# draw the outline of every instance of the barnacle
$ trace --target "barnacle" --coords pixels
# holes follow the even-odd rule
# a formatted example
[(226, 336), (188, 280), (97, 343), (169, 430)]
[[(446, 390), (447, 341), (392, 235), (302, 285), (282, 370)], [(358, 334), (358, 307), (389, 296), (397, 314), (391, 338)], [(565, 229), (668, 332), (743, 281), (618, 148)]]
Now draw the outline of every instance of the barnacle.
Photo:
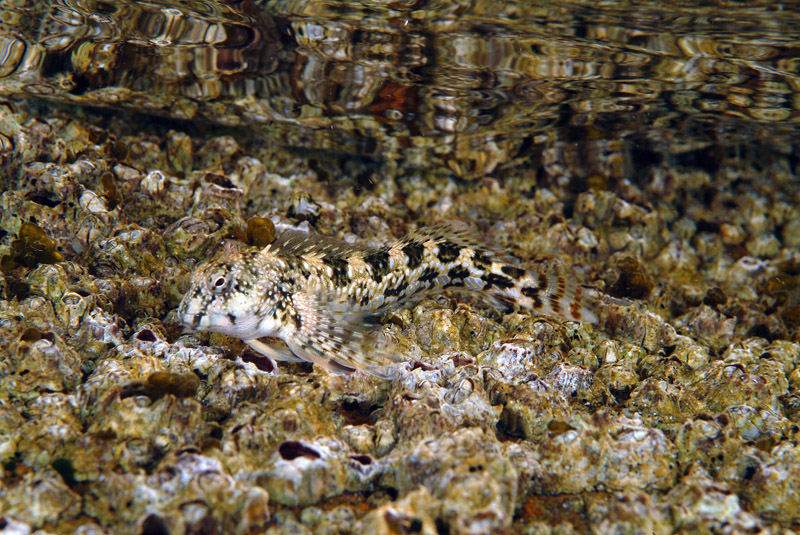
[(63, 255), (59, 252), (57, 243), (44, 232), (40, 227), (33, 223), (25, 222), (20, 226), (17, 239), (11, 242), (11, 253), (0, 258), (0, 268), (5, 272), (21, 267), (34, 268), (41, 264), (54, 264), (64, 261)]
[(703, 299), (703, 303), (709, 306), (714, 307), (721, 305), (727, 304), (727, 297), (724, 292), (721, 288), (715, 286), (709, 289)]
[(293, 197), (290, 205), (287, 210), (287, 215), (300, 221), (307, 221), (313, 225), (319, 220), (321, 213), (321, 207), (310, 195), (303, 193)]
[(246, 242), (250, 245), (260, 247), (264, 247), (274, 242), (276, 237), (274, 224), (269, 219), (257, 217), (254, 217), (247, 221), (246, 228)]
[(108, 203), (108, 208), (112, 210), (122, 202), (122, 196), (115, 186), (114, 177), (112, 173), (107, 171), (101, 176), (100, 181), (105, 193), (105, 197)]
[(199, 386), (199, 380), (196, 375), (189, 373), (177, 373), (161, 371), (157, 371), (150, 374), (146, 379), (143, 386), (145, 393), (153, 399), (157, 399), (165, 395), (170, 394), (180, 398), (194, 396)]
[(640, 262), (635, 258), (631, 256), (625, 256), (616, 263), (619, 270), (619, 275), (616, 281), (609, 289), (609, 294), (618, 297), (624, 297), (638, 299), (645, 299), (653, 288), (653, 284)]

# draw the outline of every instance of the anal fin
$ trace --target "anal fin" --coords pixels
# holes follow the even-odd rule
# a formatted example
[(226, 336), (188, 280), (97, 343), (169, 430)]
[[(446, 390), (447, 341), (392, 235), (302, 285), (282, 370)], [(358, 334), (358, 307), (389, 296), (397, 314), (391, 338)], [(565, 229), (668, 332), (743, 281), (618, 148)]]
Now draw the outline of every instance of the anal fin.
[(262, 355), (275, 360), (289, 362), (302, 362), (303, 360), (295, 355), (291, 350), (268, 344), (257, 339), (244, 340), (244, 342), (252, 349)]

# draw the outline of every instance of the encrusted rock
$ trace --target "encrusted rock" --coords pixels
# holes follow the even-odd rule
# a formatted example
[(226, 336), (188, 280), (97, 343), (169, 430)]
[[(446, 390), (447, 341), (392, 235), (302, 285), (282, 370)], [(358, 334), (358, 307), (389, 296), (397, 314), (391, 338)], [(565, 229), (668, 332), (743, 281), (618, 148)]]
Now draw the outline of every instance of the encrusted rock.
[(532, 440), (538, 440), (545, 432), (551, 420), (567, 420), (571, 413), (571, 407), (561, 392), (544, 381), (535, 378), (523, 383), (512, 385), (498, 382), (490, 386), (490, 398), (493, 404), (502, 406), (502, 411), (499, 416), (498, 427), (512, 436), (517, 436)]
[(531, 482), (531, 491), (542, 493), (551, 493), (558, 489), (567, 489), (571, 492), (605, 489), (621, 490), (628, 488), (669, 488), (675, 480), (677, 469), (675, 461), (675, 447), (660, 430), (643, 426), (642, 421), (598, 412), (590, 422), (574, 417), (560, 424), (553, 422), (548, 427), (548, 432), (531, 453), (539, 466)]
[(646, 533), (656, 535), (665, 535), (672, 532), (669, 516), (662, 506), (643, 491), (636, 489), (628, 489), (624, 491), (611, 494), (598, 494), (589, 497), (586, 504), (586, 514), (591, 525), (594, 533)]
[(665, 496), (677, 528), (703, 529), (711, 532), (722, 530), (731, 533), (763, 533), (764, 525), (761, 520), (745, 510), (737, 495), (725, 485), (714, 481), (700, 468), (695, 467)]
[(370, 480), (380, 474), (380, 468), (366, 455), (353, 455), (341, 442), (321, 439), (316, 441), (288, 441), (281, 443), (265, 463), (264, 467), (245, 476), (246, 481), (257, 484), (269, 492), (271, 500), (276, 503), (289, 506), (309, 505), (340, 494), (346, 491), (355, 492), (363, 491)]
[[(395, 487), (403, 496), (424, 485), (441, 504), (438, 520), (449, 528), (451, 533), (499, 532), (508, 529), (512, 520), (517, 491), (517, 473), (511, 462), (502, 455), (500, 444), (494, 436), (475, 428), (468, 428), (433, 439), (420, 442), (409, 452), (392, 453), (387, 460), (397, 467), (382, 477), (381, 484)], [(439, 456), (439, 451), (448, 451), (448, 457)]]
[(431, 495), (427, 487), (422, 486), (415, 490), (410, 492), (401, 499), (382, 506), (368, 513), (358, 525), (358, 532), (379, 535), (393, 535), (397, 533), (418, 533), (422, 535), (437, 535), (439, 531), (435, 522), (440, 516), (440, 502)]
[(752, 473), (748, 473), (750, 483), (743, 489), (743, 493), (753, 505), (754, 511), (771, 519), (775, 519), (785, 522), (796, 522), (800, 516), (800, 495), (797, 488), (800, 475), (800, 447), (793, 441), (784, 441), (772, 449), (761, 464), (754, 467)]

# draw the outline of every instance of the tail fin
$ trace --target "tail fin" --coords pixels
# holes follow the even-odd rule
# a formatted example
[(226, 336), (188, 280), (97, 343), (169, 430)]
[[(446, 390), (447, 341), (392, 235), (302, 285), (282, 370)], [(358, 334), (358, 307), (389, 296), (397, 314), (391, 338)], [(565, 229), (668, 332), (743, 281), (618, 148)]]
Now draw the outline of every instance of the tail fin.
[(544, 315), (556, 316), (571, 320), (595, 323), (599, 320), (593, 310), (592, 304), (595, 299), (589, 289), (580, 285), (571, 277), (565, 274), (555, 266), (543, 266), (537, 269), (527, 270), (503, 265), (499, 270), (503, 275), (510, 276), (516, 283), (508, 288), (492, 290), (498, 295)]

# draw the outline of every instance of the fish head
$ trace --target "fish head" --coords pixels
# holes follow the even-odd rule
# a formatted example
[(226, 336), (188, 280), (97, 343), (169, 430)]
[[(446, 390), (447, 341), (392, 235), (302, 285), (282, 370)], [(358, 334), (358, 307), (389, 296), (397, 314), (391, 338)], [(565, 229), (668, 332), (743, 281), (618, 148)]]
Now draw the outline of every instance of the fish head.
[(283, 294), (280, 290), (279, 268), (270, 266), (270, 261), (280, 262), (267, 251), (261, 251), (232, 242), (227, 242), (221, 252), (208, 261), (201, 263), (192, 274), (190, 287), (179, 305), (178, 314), (183, 325), (193, 330), (215, 332), (246, 340), (275, 335), (280, 327), (276, 312), (280, 309), (280, 300)]

